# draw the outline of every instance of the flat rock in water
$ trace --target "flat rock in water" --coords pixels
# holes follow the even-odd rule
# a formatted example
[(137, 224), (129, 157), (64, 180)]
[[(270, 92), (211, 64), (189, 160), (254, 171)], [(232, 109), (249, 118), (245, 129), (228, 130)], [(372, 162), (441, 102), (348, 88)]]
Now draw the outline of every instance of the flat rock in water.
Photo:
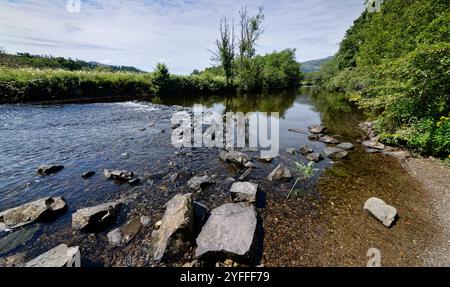
[(81, 176), (83, 177), (81, 178), (88, 179), (96, 174), (94, 171), (90, 171), (85, 173)]
[(133, 179), (134, 175), (132, 172), (121, 170), (117, 170), (111, 171), (106, 169), (106, 170), (103, 171), (104, 176), (108, 179), (114, 179), (124, 181), (129, 181)]
[(327, 136), (324, 136), (320, 137), (319, 141), (327, 144), (339, 144), (339, 141), (333, 137), (329, 136), (325, 135)]
[(60, 171), (65, 168), (63, 167), (65, 166), (51, 165), (43, 165), (38, 167), (37, 172), (42, 175), (48, 175), (59, 172)]
[(292, 128), (287, 130), (294, 133), (297, 133), (306, 134), (307, 132), (301, 129), (296, 129)]
[(314, 134), (321, 134), (326, 128), (320, 125), (312, 125), (308, 127), (309, 131)]
[(258, 190), (258, 184), (250, 182), (236, 182), (231, 186), (231, 190), (230, 190), (233, 201), (238, 202), (242, 202), (244, 201), (252, 203), (256, 202), (256, 198)]
[(65, 210), (66, 204), (62, 197), (48, 197), (46, 198), (40, 199), (33, 202), (29, 203), (4, 211), (0, 213), (0, 231), (17, 228), (29, 224), (38, 220), (45, 219), (49, 219), (55, 216), (60, 212)]
[(230, 162), (243, 166), (245, 166), (246, 163), (250, 161), (250, 158), (245, 154), (241, 152), (235, 151), (222, 151), (219, 156), (220, 159), (225, 162)]
[(192, 194), (186, 194), (184, 195), (178, 194), (171, 199), (167, 204), (166, 210), (162, 220), (160, 228), (152, 232), (153, 248), (153, 256), (155, 260), (162, 260), (167, 255), (182, 253), (183, 249), (187, 249), (188, 244), (184, 245), (183, 243), (187, 243), (191, 238), (194, 228), (194, 215)]
[(76, 230), (85, 231), (96, 231), (102, 229), (108, 225), (113, 223), (116, 219), (123, 201), (116, 201), (114, 202), (110, 202), (96, 206), (80, 209), (72, 214), (72, 228)]
[(287, 179), (291, 178), (292, 176), (289, 169), (282, 164), (280, 164), (269, 174), (268, 179), (269, 181), (273, 181)]
[(335, 147), (328, 147), (324, 149), (324, 154), (330, 158), (340, 159), (345, 158), (348, 154), (348, 152), (342, 149)]
[(127, 243), (132, 240), (139, 231), (143, 225), (142, 221), (140, 216), (136, 216), (120, 227), (113, 230), (108, 233), (107, 236), (110, 243), (110, 244), (117, 245), (123, 244)]
[(348, 143), (348, 142), (346, 143), (342, 143), (336, 146), (338, 148), (345, 150), (350, 150), (354, 148), (354, 145), (352, 143)]
[(306, 157), (308, 161), (319, 162), (322, 160), (323, 160), (323, 158), (322, 154), (318, 153), (310, 153), (312, 154), (308, 154)]
[(364, 210), (368, 212), (372, 215), (378, 220), (385, 226), (389, 228), (395, 220), (397, 216), (397, 212), (396, 208), (386, 204), (384, 201), (378, 198), (373, 197), (367, 200), (364, 205)]
[(209, 176), (205, 175), (203, 176), (195, 176), (189, 180), (188, 185), (193, 191), (199, 191), (208, 186), (214, 183), (214, 182)]
[(300, 153), (305, 156), (314, 152), (314, 150), (308, 145), (303, 146), (300, 150)]
[(67, 266), (74, 258), (79, 251), (79, 247), (69, 247), (65, 244), (62, 244), (48, 251), (34, 259), (26, 263), (24, 267), (56, 267), (58, 268)]
[(370, 149), (383, 150), (385, 147), (385, 145), (376, 141), (365, 141), (361, 144), (368, 149)]
[(195, 253), (196, 258), (219, 255), (248, 259), (253, 254), (254, 250), (256, 237), (255, 234), (257, 223), (257, 215), (254, 206), (247, 206), (242, 203), (227, 203), (211, 211), (211, 215), (206, 223), (203, 227), (201, 232), (196, 240), (198, 246)]

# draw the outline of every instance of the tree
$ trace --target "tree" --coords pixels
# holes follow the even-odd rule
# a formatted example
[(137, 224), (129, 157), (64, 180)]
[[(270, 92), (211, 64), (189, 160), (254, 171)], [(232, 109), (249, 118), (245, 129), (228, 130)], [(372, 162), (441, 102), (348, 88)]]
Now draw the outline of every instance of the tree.
[(220, 28), (219, 26), (220, 34), (220, 39), (216, 40), (216, 46), (217, 50), (216, 52), (212, 51), (213, 55), (212, 60), (220, 64), (224, 71), (226, 79), (227, 85), (233, 82), (234, 76), (234, 68), (235, 48), (235, 44), (234, 23), (230, 25), (230, 24), (226, 17), (223, 17), (220, 22)]
[(262, 25), (263, 19), (265, 18), (261, 7), (258, 13), (255, 17), (250, 17), (247, 11), (247, 7), (243, 7), (239, 13), (240, 19), (240, 27), (239, 50), (239, 69), (240, 87), (245, 90), (250, 90), (254, 88), (254, 82), (252, 81), (258, 73), (257, 67), (252, 67), (251, 62), (256, 53), (256, 44), (264, 32)]
[(166, 64), (162, 63), (158, 63), (155, 68), (153, 74), (153, 83), (152, 87), (153, 91), (152, 92), (156, 94), (164, 92), (168, 85), (170, 78), (170, 73), (168, 68)]

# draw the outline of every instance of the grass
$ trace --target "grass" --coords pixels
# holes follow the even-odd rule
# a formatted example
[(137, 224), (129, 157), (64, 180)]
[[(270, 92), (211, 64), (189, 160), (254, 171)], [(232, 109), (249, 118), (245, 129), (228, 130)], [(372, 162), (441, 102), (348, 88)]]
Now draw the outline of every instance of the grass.
[(167, 96), (171, 94), (193, 94), (218, 93), (225, 92), (228, 88), (223, 77), (197, 76), (179, 76), (171, 75), (162, 81), (152, 73), (111, 72), (97, 71), (74, 71), (47, 69), (43, 70), (30, 68), (10, 68), (0, 67), (0, 103), (33, 102), (57, 100), (71, 100), (110, 97), (135, 97), (158, 96)]

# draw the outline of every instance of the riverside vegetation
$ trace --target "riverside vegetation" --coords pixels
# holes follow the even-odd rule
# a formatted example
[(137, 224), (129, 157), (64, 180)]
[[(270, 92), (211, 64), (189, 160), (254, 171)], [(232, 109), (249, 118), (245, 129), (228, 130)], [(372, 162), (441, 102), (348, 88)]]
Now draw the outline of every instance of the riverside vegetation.
[(371, 117), (378, 120), (376, 127), (381, 135), (381, 140), (387, 144), (402, 145), (420, 152), (447, 158), (450, 152), (450, 9), (448, 0), (389, 0), (383, 2), (379, 13), (364, 12), (347, 32), (337, 55), (323, 66), (321, 72), (309, 75), (307, 79), (314, 78), (315, 83), (331, 91), (343, 91), (362, 108), (370, 113)]

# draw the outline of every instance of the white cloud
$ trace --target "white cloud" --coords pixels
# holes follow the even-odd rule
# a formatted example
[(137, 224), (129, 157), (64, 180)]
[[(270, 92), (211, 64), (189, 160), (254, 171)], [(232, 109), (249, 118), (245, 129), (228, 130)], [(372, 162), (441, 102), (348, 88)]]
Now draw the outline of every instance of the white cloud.
[[(213, 49), (217, 33), (218, 22), (223, 15), (237, 19), (237, 12), (246, 2), (234, 0), (82, 0), (80, 13), (67, 12), (67, 0), (52, 0), (44, 2), (39, 0), (0, 0), (0, 43), (4, 42), (8, 52), (27, 52), (39, 54), (49, 54), (100, 62), (104, 59), (109, 59), (111, 64), (122, 65), (132, 65), (145, 70), (152, 70), (154, 65), (163, 58), (173, 72), (187, 74), (194, 69), (201, 69), (210, 65), (210, 53), (207, 49)], [(248, 4), (248, 10), (256, 12), (258, 6), (263, 6), (266, 17), (265, 25), (266, 29), (257, 51), (263, 53), (286, 48), (296, 48), (298, 59), (302, 61), (329, 56), (336, 52), (340, 41), (348, 28), (364, 9), (363, 0), (285, 0), (281, 1), (257, 0)]]

